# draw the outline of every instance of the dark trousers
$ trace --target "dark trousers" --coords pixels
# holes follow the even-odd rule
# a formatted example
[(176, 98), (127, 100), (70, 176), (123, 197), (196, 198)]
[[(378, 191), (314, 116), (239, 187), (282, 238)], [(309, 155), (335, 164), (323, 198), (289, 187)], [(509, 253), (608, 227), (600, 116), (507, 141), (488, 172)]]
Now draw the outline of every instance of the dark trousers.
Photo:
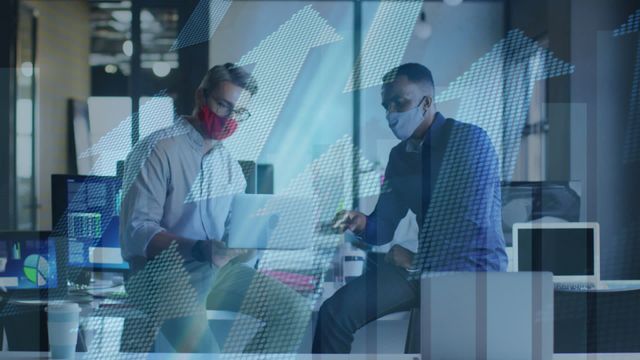
[(379, 261), (370, 269), (366, 273), (350, 282), (339, 290), (330, 298), (324, 302), (320, 309), (314, 337), (312, 353), (350, 353), (354, 332), (368, 323), (391, 313), (405, 311), (418, 307), (420, 303), (419, 296), (420, 292), (418, 282), (407, 280), (408, 275), (407, 270)]

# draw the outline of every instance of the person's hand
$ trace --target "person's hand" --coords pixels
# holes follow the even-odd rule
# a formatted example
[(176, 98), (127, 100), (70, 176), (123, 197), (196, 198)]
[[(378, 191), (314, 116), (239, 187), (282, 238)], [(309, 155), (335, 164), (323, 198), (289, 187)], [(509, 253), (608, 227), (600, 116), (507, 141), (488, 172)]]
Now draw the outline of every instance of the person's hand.
[(332, 227), (337, 230), (344, 233), (347, 229), (357, 234), (361, 234), (365, 229), (367, 218), (363, 213), (357, 211), (343, 210), (336, 214), (332, 222), (333, 223)]
[(412, 263), (415, 254), (403, 247), (398, 245), (393, 245), (385, 257), (385, 261), (394, 265), (401, 267), (405, 269), (409, 269)]
[(231, 261), (237, 257), (241, 260), (248, 256), (247, 260), (251, 257), (252, 251), (248, 249), (231, 249), (227, 248), (225, 243), (217, 240), (211, 240), (213, 241), (208, 241), (210, 244), (209, 254), (211, 254), (211, 261), (216, 267), (221, 268)]

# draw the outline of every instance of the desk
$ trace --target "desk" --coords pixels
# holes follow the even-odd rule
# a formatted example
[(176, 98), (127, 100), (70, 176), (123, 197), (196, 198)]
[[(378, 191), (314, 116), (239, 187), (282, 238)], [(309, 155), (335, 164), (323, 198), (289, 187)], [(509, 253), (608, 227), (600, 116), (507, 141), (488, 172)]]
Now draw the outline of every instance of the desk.
[[(377, 355), (363, 354), (336, 355), (304, 354), (272, 354), (268, 355), (234, 354), (173, 354), (155, 353), (143, 354), (139, 353), (133, 354), (127, 354), (123, 353), (118, 355), (117, 359), (128, 360), (137, 360), (141, 359), (152, 360), (178, 359), (183, 360), (225, 360), (238, 359), (249, 360), (253, 359), (260, 360), (264, 360), (268, 359), (275, 360), (373, 360), (420, 360), (420, 355), (416, 354), (399, 354)], [(49, 359), (49, 354), (46, 352), (0, 352), (0, 359), (25, 360)], [(77, 353), (76, 360), (101, 359), (94, 354), (91, 356), (86, 356), (82, 353)], [(106, 359), (114, 359), (113, 354), (100, 354)]]
[[(396, 360), (420, 360), (420, 354), (390, 354), (382, 355), (360, 354), (338, 355), (302, 354), (288, 354), (258, 355), (242, 354), (241, 358), (248, 360), (252, 359), (261, 360), (267, 359), (288, 360)], [(178, 358), (182, 360), (201, 360), (232, 359), (238, 354), (181, 354), (178, 356), (174, 354), (150, 353), (152, 354), (123, 354), (118, 355), (117, 359), (128, 360), (138, 359), (142, 358), (149, 360), (162, 360), (174, 358)], [(640, 359), (640, 353), (618, 353), (616, 354), (558, 354), (554, 355), (553, 360), (636, 360)], [(50, 355), (46, 352), (0, 352), (0, 359), (25, 360), (48, 359)], [(85, 357), (83, 353), (78, 353), (75, 360), (96, 359), (95, 355), (92, 357)], [(112, 359), (111, 354), (102, 354), (107, 358)]]
[(611, 289), (607, 291), (574, 292), (556, 291), (554, 301), (554, 332), (555, 342), (554, 351), (559, 353), (600, 352), (608, 353), (615, 352), (640, 352), (640, 291), (636, 287), (625, 289)]
[[(556, 353), (605, 352), (640, 352), (640, 291), (636, 288), (616, 288), (610, 287), (610, 291), (584, 292), (573, 292), (557, 291), (555, 298), (555, 349)], [(132, 309), (111, 309), (107, 311), (95, 308), (95, 302), (89, 308), (92, 319), (87, 319), (83, 322), (87, 344), (97, 339), (111, 339), (114, 343), (119, 341), (123, 317), (135, 317), (138, 313)], [(31, 342), (35, 342), (37, 346), (30, 345), (26, 350), (47, 349), (46, 333), (28, 333)], [(640, 355), (604, 357), (600, 354), (592, 354), (588, 356), (573, 357), (573, 359), (640, 359)], [(401, 337), (404, 338), (406, 317), (402, 313), (392, 315), (386, 318), (386, 323), (397, 323), (402, 325)], [(310, 324), (301, 348), (308, 351), (310, 347), (312, 328)], [(45, 318), (35, 312), (32, 320), (37, 324), (44, 324)], [(213, 312), (208, 313), (211, 320), (232, 320), (232, 317), (213, 316)], [(364, 352), (365, 348), (361, 346), (356, 351), (360, 350)], [(21, 318), (19, 326), (26, 320)], [(21, 346), (12, 349), (23, 349)], [(388, 350), (396, 352), (396, 348)]]

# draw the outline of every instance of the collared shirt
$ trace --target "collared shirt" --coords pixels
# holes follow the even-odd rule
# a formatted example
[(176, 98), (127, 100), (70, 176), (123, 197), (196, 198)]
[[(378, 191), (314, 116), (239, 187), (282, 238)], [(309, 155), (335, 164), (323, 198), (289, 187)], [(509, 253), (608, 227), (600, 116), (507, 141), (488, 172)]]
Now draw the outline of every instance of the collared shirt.
[[(220, 141), (207, 142), (185, 117), (180, 117), (173, 126), (155, 132), (138, 142), (127, 158), (123, 183), (123, 200), (122, 204), (120, 234), (123, 258), (130, 261), (136, 258), (146, 258), (146, 249), (149, 242), (159, 232), (166, 231), (187, 239), (200, 240), (223, 240), (230, 212), (233, 195), (244, 192), (247, 185), (240, 166), (231, 156)], [(199, 277), (206, 282), (211, 275), (210, 266), (196, 261), (192, 261), (185, 264), (192, 277)]]
[[(439, 112), (421, 142), (411, 139), (402, 142), (392, 149), (385, 175), (385, 181), (375, 210), (368, 216), (364, 236), (366, 242), (376, 245), (385, 244), (392, 240), (397, 225), (410, 208), (416, 215), (420, 236), (419, 253), (416, 257), (425, 262), (422, 268), (431, 271), (458, 270), (505, 270), (507, 262), (501, 223), (501, 199), (497, 156), (486, 133), (476, 126), (445, 118)], [(475, 161), (483, 166), (468, 166)], [(437, 197), (436, 201), (432, 205), (432, 197)], [(458, 229), (468, 229), (459, 234)]]

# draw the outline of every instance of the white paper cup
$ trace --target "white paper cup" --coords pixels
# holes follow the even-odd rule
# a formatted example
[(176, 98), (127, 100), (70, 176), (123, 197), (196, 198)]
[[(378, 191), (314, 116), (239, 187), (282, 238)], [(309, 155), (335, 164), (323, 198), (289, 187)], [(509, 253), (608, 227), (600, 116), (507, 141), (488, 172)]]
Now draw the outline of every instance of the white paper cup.
[(56, 304), (50, 304), (46, 307), (48, 322), (48, 334), (50, 351), (52, 359), (74, 359), (78, 334), (80, 313), (80, 308), (78, 304), (74, 303), (58, 303)]

